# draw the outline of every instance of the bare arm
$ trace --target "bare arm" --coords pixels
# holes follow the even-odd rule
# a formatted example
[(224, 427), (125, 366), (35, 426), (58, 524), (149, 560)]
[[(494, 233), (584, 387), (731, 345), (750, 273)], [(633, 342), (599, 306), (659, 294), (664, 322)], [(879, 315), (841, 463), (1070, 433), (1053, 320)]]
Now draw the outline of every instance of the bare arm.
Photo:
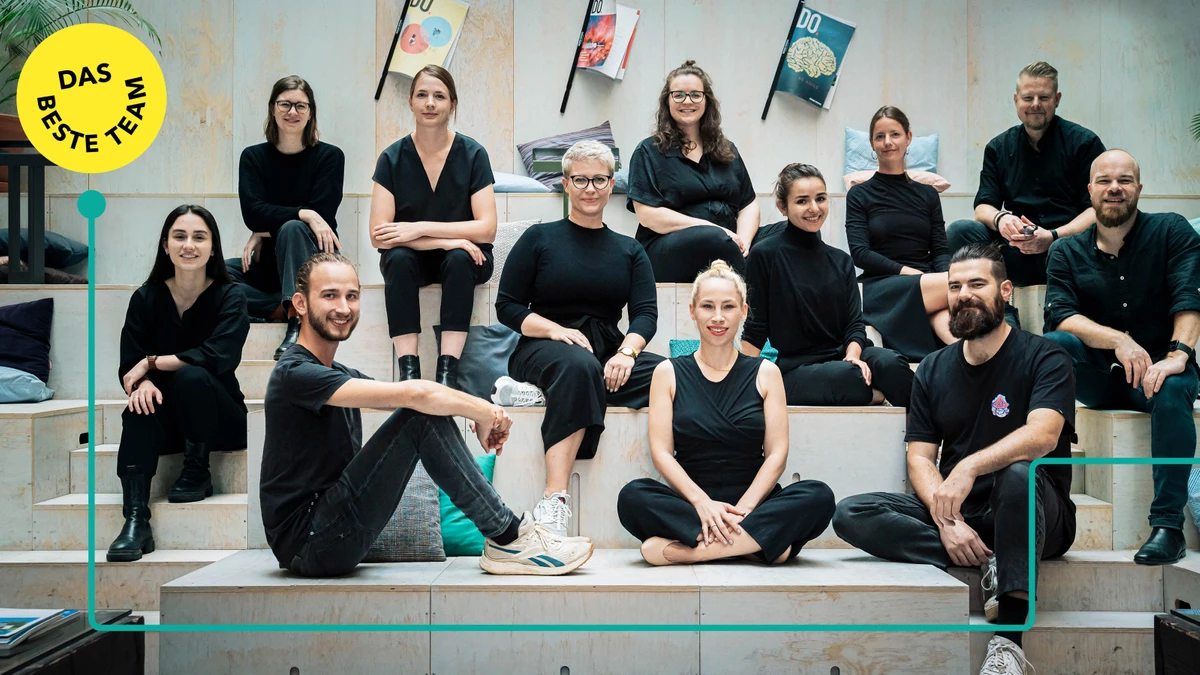
[(936, 465), (938, 445), (931, 443), (912, 441), (907, 444), (906, 462), (909, 479), (917, 496), (926, 507), (933, 511), (933, 495), (941, 485), (943, 480)]
[(788, 415), (783, 382), (781, 372), (775, 363), (764, 361), (760, 365), (757, 380), (757, 384), (764, 397), (764, 413), (766, 428), (766, 434), (764, 440), (764, 462), (753, 481), (736, 505), (748, 512), (757, 507), (778, 482), (787, 461), (789, 440)]
[(748, 255), (750, 243), (752, 242), (759, 228), (760, 222), (760, 210), (756, 200), (739, 211), (736, 222), (736, 231), (745, 246), (743, 252), (743, 256)]
[(1067, 223), (1055, 229), (1061, 238), (1074, 235), (1083, 232), (1096, 222), (1096, 216), (1094, 207), (1089, 207)]
[(715, 224), (705, 220), (688, 216), (667, 207), (653, 207), (634, 201), (634, 210), (640, 224), (644, 226), (658, 234), (666, 234), (692, 227), (705, 226), (720, 227)]
[[(1172, 339), (1194, 348), (1200, 338), (1200, 312), (1194, 311), (1183, 311), (1175, 313), (1174, 318)], [(1182, 351), (1171, 352), (1168, 356), (1183, 355)]]
[(1117, 330), (1101, 325), (1081, 314), (1075, 314), (1059, 322), (1056, 329), (1068, 332), (1076, 336), (1087, 346), (1095, 349), (1110, 350), (1115, 350), (1127, 341), (1132, 341), (1129, 335)]
[(421, 237), (452, 239), (467, 239), (475, 243), (494, 243), (497, 226), (497, 216), (496, 201), (493, 186), (489, 184), (471, 196), (471, 203), (473, 220), (447, 223), (428, 221), (420, 221), (409, 224), (419, 232)]
[(399, 382), (385, 382), (362, 379), (351, 379), (336, 390), (326, 403), (337, 407), (389, 409), (407, 408), (431, 415), (464, 417), (471, 420), (489, 419), (497, 406), (483, 400), (430, 381), (414, 380)]
[(490, 243), (494, 241), (497, 227), (497, 214), (493, 188), (490, 184), (471, 196), (471, 203), (474, 220), (446, 223), (423, 221), (408, 223), (394, 222), (395, 212), (395, 197), (386, 188), (376, 183), (373, 188), (369, 222), (371, 243), (375, 248), (388, 249), (400, 246), (421, 250), (457, 248), (457, 240), (465, 239), (474, 243)]

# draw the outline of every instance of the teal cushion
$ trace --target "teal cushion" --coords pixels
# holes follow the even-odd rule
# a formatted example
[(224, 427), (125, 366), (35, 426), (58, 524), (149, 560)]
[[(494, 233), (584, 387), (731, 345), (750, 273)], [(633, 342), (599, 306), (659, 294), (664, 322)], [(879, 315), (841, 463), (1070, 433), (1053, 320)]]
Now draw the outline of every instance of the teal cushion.
[[(439, 499), (441, 515), (441, 528), (443, 548), (446, 556), (476, 556), (482, 554), (485, 538), (470, 519), (453, 503), (445, 492), (439, 489)], [(489, 454), (474, 457), (489, 483), (493, 481), (496, 456)]]
[[(867, 132), (852, 129), (847, 127), (845, 131), (845, 147), (844, 174), (867, 170), (878, 170), (878, 162), (871, 147)], [(914, 136), (908, 150), (906, 161), (906, 169), (936, 172), (938, 156), (938, 134), (927, 136)]]
[[(685, 340), (673, 339), (669, 341), (670, 357), (673, 358), (689, 355), (697, 351), (699, 347), (699, 340)], [(777, 359), (778, 353), (768, 340), (765, 344), (760, 356), (773, 362)]]

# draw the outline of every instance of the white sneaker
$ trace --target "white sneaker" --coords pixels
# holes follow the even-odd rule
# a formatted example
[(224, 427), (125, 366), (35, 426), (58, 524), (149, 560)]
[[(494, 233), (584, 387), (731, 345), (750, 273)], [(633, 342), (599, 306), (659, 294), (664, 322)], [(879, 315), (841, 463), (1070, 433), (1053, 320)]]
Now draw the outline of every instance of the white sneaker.
[(988, 622), (995, 623), (998, 619), (998, 599), (996, 595), (997, 581), (996, 559), (992, 555), (982, 567), (984, 573), (981, 582), (981, 586), (985, 592), (987, 599), (984, 606), (984, 612)]
[(590, 557), (594, 549), (589, 539), (581, 537), (559, 538), (533, 519), (527, 511), (522, 517), (518, 538), (509, 544), (502, 546), (489, 539), (485, 540), (484, 552), (479, 561), (480, 567), (488, 573), (502, 575), (562, 575), (573, 571), (585, 563)]
[(564, 490), (543, 498), (533, 509), (533, 519), (544, 526), (558, 537), (566, 537), (570, 518), (572, 513), (568, 505), (569, 495)]
[(995, 636), (989, 641), (987, 654), (978, 675), (1024, 675), (1033, 670), (1033, 666), (1026, 660), (1023, 650), (1009, 639), (999, 636)]
[(492, 401), (498, 405), (509, 407), (530, 407), (545, 406), (546, 402), (544, 394), (539, 388), (532, 384), (517, 381), (508, 376), (503, 376), (495, 382), (491, 396)]

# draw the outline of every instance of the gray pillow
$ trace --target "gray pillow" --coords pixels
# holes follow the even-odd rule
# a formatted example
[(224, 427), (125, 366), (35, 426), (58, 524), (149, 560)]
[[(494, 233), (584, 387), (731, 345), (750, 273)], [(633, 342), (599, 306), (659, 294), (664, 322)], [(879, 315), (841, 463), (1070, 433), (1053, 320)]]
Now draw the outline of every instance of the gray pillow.
[[(500, 323), (489, 326), (470, 326), (465, 344), (458, 365), (458, 385), (463, 392), (488, 400), (496, 380), (508, 374), (508, 362), (521, 335)], [(434, 328), (440, 351), (441, 325)]]
[(544, 185), (531, 177), (501, 172), (494, 172), (495, 183), (494, 188), (495, 193), (546, 193), (552, 191)]
[(49, 388), (37, 377), (29, 373), (13, 368), (0, 366), (0, 403), (29, 403), (45, 401), (53, 397), (55, 391)]
[(441, 538), (441, 516), (438, 489), (419, 461), (396, 509), (362, 562), (430, 562), (446, 560)]
[(582, 140), (596, 140), (611, 148), (616, 145), (609, 122), (606, 121), (598, 126), (578, 131), (556, 135), (534, 140), (517, 146), (528, 175), (553, 190), (556, 184), (561, 186), (562, 171), (550, 172), (534, 172), (532, 155), (534, 148), (558, 148), (565, 149)]
[(493, 273), (489, 281), (498, 283), (501, 276), (503, 267), (509, 254), (516, 243), (528, 228), (541, 222), (541, 218), (528, 220), (499, 223), (497, 227), (496, 237), (493, 243)]

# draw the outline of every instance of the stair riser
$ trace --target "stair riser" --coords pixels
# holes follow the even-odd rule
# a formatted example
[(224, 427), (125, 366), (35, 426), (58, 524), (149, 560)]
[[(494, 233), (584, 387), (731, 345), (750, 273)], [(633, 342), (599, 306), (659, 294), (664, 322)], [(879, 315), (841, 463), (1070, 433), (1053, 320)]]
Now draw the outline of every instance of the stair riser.
[[(1145, 675), (1155, 672), (1153, 630), (1131, 630), (1127, 632), (1104, 630), (1091, 631), (1065, 628), (1043, 629), (1036, 628), (1023, 635), (1023, 646), (1027, 659), (1036, 669), (1036, 673), (1051, 673), (1055, 675)], [(971, 662), (970, 673), (978, 673), (986, 655), (987, 645), (993, 633), (971, 633)]]
[[(88, 604), (88, 579), (86, 563), (51, 563), (47, 564), (0, 564), (0, 607), (58, 607), (85, 608)], [(98, 552), (96, 570), (96, 608), (101, 609), (132, 609), (142, 611), (157, 611), (159, 607), (159, 586), (205, 566), (208, 562), (108, 563), (104, 561), (103, 552)]]
[[(215, 452), (210, 454), (210, 468), (215, 494), (245, 493), (246, 489), (246, 451), (232, 452)], [(157, 472), (151, 484), (151, 498), (165, 497), (171, 486), (181, 473), (183, 462), (183, 453), (160, 456)], [(121, 485), (117, 473), (116, 453), (97, 453), (96, 460), (97, 475), (94, 491), (98, 493), (122, 493)], [(88, 492), (88, 458), (86, 453), (72, 452), (71, 457), (71, 492), (80, 494)]]
[(1043, 611), (1109, 611), (1158, 612), (1163, 610), (1163, 585), (1164, 571), (1162, 567), (1138, 565), (1131, 563), (1088, 563), (1073, 561), (1069, 563), (1049, 561), (1039, 565), (1038, 594), (1038, 610)]
[[(154, 504), (151, 523), (157, 548), (193, 550), (204, 549), (225, 550), (244, 549), (246, 544), (246, 504), (218, 504), (199, 502), (191, 504)], [(65, 507), (34, 507), (34, 550), (87, 550), (87, 509), (85, 505)], [(124, 525), (124, 519), (119, 505), (105, 504), (96, 506), (96, 538), (91, 547), (105, 551)]]
[(1113, 550), (1112, 513), (1112, 506), (1107, 504), (1093, 506), (1091, 505), (1078, 507), (1076, 513), (1076, 537), (1071, 550)]

